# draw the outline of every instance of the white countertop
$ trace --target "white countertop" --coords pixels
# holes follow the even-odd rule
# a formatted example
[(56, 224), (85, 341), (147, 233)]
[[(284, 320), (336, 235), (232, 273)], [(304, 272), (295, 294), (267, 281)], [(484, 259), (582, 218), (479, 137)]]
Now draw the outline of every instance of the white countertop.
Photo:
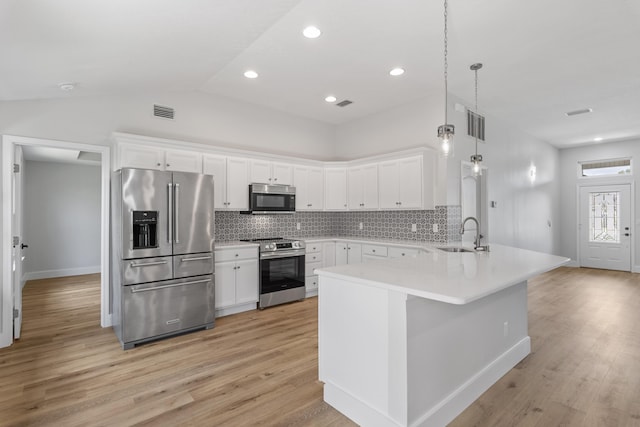
[[(490, 252), (476, 252), (450, 253), (437, 250), (409, 258), (387, 259), (374, 262), (339, 266), (318, 269), (314, 270), (319, 276), (336, 278), (406, 293), (410, 295), (453, 304), (466, 304), (509, 287), (569, 262), (569, 258), (556, 256), (533, 251), (492, 244)], [(427, 249), (436, 245), (416, 242), (416, 245)], [(354, 239), (343, 238), (350, 241)]]
[(252, 242), (234, 241), (229, 241), (217, 242), (217, 240), (214, 244), (214, 249), (238, 249), (244, 247), (258, 247), (259, 243)]

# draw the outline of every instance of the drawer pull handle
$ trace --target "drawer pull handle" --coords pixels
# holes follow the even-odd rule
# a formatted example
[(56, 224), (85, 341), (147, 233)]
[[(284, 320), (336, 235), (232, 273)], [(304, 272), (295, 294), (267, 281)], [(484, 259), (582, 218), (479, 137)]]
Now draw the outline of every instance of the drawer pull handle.
[(209, 279), (203, 279), (205, 280), (200, 280), (173, 284), (161, 286), (151, 287), (150, 288), (136, 289), (132, 288), (130, 292), (135, 293), (143, 292), (159, 290), (168, 288), (184, 286), (196, 284), (211, 282), (211, 280)]
[(203, 257), (185, 258), (181, 258), (182, 263), (183, 262), (189, 261), (193, 261), (210, 260), (211, 258), (211, 256), (201, 256)]
[(159, 261), (155, 262), (141, 263), (136, 263), (132, 262), (130, 263), (130, 267), (135, 268), (151, 266), (167, 264), (167, 261)]

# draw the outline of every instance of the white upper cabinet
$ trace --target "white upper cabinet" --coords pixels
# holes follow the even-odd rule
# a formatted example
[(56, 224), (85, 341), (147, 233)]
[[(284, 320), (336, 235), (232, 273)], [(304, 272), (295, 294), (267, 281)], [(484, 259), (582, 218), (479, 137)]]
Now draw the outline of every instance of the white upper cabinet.
[(226, 208), (237, 210), (247, 210), (249, 206), (249, 196), (248, 187), (249, 183), (248, 176), (248, 160), (244, 158), (227, 157), (227, 177)]
[(120, 145), (119, 162), (119, 168), (135, 168), (163, 170), (202, 173), (202, 154), (193, 151), (179, 150), (164, 150), (153, 147), (130, 144)]
[(349, 168), (348, 173), (348, 206), (350, 210), (374, 209), (378, 208), (378, 164), (369, 164), (371, 165), (358, 166)]
[(325, 210), (347, 210), (347, 168), (325, 168)]
[(256, 183), (271, 184), (292, 185), (293, 181), (293, 166), (289, 164), (273, 162), (261, 160), (251, 160), (250, 171), (250, 183)]
[(422, 156), (409, 157), (409, 158), (387, 161), (379, 163), (379, 205), (381, 209), (415, 209), (423, 207), (423, 185), (422, 162)]
[(223, 156), (205, 155), (203, 158), (203, 173), (214, 176), (214, 209), (223, 209), (227, 207), (226, 203), (227, 201), (226, 197), (227, 187), (226, 167), (227, 159)]
[(239, 158), (209, 155), (205, 155), (203, 159), (203, 173), (214, 176), (214, 209), (248, 210), (248, 160), (243, 158)]
[(323, 169), (318, 167), (299, 166), (295, 166), (293, 174), (294, 175), (293, 184), (296, 189), (296, 210), (323, 210), (324, 191)]

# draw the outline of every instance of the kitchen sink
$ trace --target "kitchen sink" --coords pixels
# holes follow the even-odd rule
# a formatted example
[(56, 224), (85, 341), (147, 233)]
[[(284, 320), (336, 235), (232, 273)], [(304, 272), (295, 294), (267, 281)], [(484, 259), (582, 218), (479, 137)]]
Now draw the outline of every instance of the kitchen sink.
[(475, 252), (472, 250), (460, 247), (438, 247), (437, 249), (447, 252)]

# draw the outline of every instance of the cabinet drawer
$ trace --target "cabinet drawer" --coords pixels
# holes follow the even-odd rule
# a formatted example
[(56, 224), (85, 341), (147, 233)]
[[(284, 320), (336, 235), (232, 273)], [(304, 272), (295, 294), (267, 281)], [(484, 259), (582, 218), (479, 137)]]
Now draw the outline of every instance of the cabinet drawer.
[(258, 247), (249, 247), (251, 248), (231, 249), (215, 249), (215, 261), (228, 261), (241, 259), (254, 258), (258, 258)]
[(314, 262), (318, 262), (322, 263), (323, 259), (322, 252), (319, 252), (315, 253), (307, 253), (305, 256), (305, 261), (308, 263)]
[(363, 254), (368, 255), (373, 255), (385, 257), (387, 256), (387, 248), (386, 246), (374, 245), (364, 244), (363, 247)]
[(318, 268), (322, 268), (322, 263), (320, 262), (307, 262), (305, 266), (305, 276), (309, 276), (314, 274), (314, 270)]
[(419, 251), (419, 249), (409, 248), (403, 248), (391, 247), (393, 248), (389, 248), (388, 255), (389, 257), (393, 258), (410, 257), (414, 257), (418, 255)]
[(172, 264), (172, 257), (160, 257), (129, 260), (122, 260), (122, 265), (123, 279), (124, 285), (128, 285), (166, 280), (173, 279)]
[(322, 248), (322, 243), (306, 243), (306, 253), (308, 254), (312, 253), (321, 252)]
[(311, 276), (307, 276), (305, 279), (305, 287), (307, 291), (312, 290), (314, 290), (318, 288), (318, 277), (317, 275), (313, 275)]

